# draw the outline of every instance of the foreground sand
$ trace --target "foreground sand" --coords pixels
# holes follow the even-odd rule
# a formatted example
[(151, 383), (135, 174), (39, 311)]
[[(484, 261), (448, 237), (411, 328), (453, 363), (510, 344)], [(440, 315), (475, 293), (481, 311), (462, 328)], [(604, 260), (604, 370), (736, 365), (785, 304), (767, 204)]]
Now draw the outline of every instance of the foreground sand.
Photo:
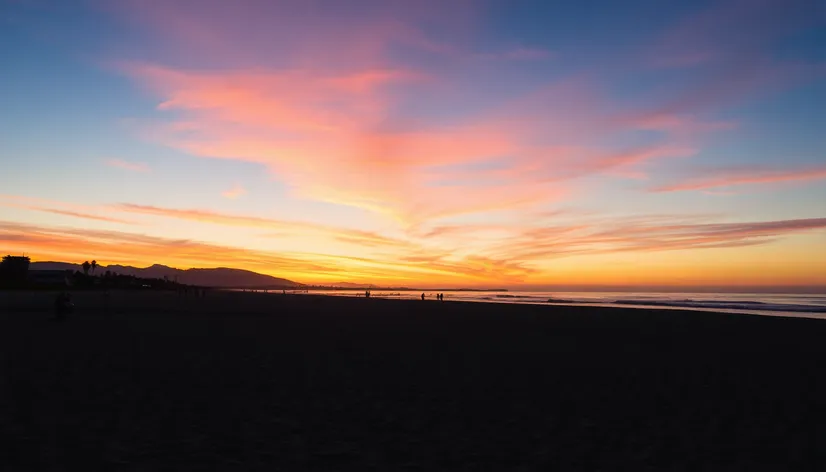
[(156, 293), (114, 293), (107, 303), (99, 293), (78, 295), (79, 312), (65, 323), (49, 321), (49, 299), (42, 294), (0, 294), (0, 470), (686, 470), (826, 470), (826, 321), (672, 311), (499, 305), (232, 293), (212, 294), (203, 299)]

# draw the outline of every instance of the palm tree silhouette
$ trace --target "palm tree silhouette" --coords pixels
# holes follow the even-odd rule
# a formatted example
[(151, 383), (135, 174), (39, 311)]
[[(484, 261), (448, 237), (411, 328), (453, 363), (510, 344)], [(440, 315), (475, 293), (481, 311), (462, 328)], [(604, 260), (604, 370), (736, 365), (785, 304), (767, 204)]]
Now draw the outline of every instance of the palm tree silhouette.
[(91, 263), (91, 270), (94, 275), (95, 270), (97, 266), (97, 264), (96, 260), (93, 260)]
[(89, 262), (90, 261), (85, 261), (82, 265), (82, 270), (83, 268), (84, 275), (88, 275), (91, 265)]

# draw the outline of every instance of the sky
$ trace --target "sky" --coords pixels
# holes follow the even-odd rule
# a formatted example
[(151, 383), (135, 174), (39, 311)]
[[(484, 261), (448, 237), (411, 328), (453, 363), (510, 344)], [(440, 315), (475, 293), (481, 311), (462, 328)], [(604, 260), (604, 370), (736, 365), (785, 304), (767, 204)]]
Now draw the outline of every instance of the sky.
[(660, 1), (386, 0), (0, 0), (0, 251), (45, 260), (179, 267), (237, 267), (306, 283), (364, 282), (386, 285), (474, 287), (754, 287), (767, 290), (826, 289), (826, 23), (826, 2), (803, 0)]

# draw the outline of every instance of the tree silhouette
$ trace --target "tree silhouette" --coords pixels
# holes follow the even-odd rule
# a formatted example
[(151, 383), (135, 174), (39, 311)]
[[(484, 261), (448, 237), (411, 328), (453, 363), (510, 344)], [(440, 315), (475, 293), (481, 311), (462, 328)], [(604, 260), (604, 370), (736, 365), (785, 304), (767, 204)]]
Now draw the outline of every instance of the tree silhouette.
[(93, 260), (91, 263), (91, 270), (93, 274), (94, 274), (96, 267), (97, 269), (97, 264), (96, 260)]
[(0, 262), (0, 281), (12, 282), (15, 283), (22, 283), (25, 281), (29, 267), (30, 261), (29, 257), (23, 256), (15, 256), (7, 255), (2, 258), (2, 262)]
[(82, 267), (84, 274), (84, 275), (88, 275), (91, 265), (88, 260), (83, 262)]

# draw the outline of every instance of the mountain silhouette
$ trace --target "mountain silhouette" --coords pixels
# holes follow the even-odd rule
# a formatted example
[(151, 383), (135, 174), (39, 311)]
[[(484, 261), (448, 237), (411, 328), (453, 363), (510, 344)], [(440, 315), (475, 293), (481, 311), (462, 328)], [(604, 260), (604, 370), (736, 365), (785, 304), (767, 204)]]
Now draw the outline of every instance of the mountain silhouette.
[[(217, 268), (203, 268), (179, 269), (157, 264), (144, 268), (119, 265), (101, 266), (97, 267), (95, 274), (100, 275), (108, 270), (117, 274), (134, 276), (144, 278), (168, 278), (185, 284), (219, 288), (241, 288), (256, 289), (300, 287), (304, 285), (287, 279), (266, 275), (246, 270), (221, 267)], [(29, 270), (61, 270), (82, 271), (82, 265), (62, 262), (32, 262)]]

